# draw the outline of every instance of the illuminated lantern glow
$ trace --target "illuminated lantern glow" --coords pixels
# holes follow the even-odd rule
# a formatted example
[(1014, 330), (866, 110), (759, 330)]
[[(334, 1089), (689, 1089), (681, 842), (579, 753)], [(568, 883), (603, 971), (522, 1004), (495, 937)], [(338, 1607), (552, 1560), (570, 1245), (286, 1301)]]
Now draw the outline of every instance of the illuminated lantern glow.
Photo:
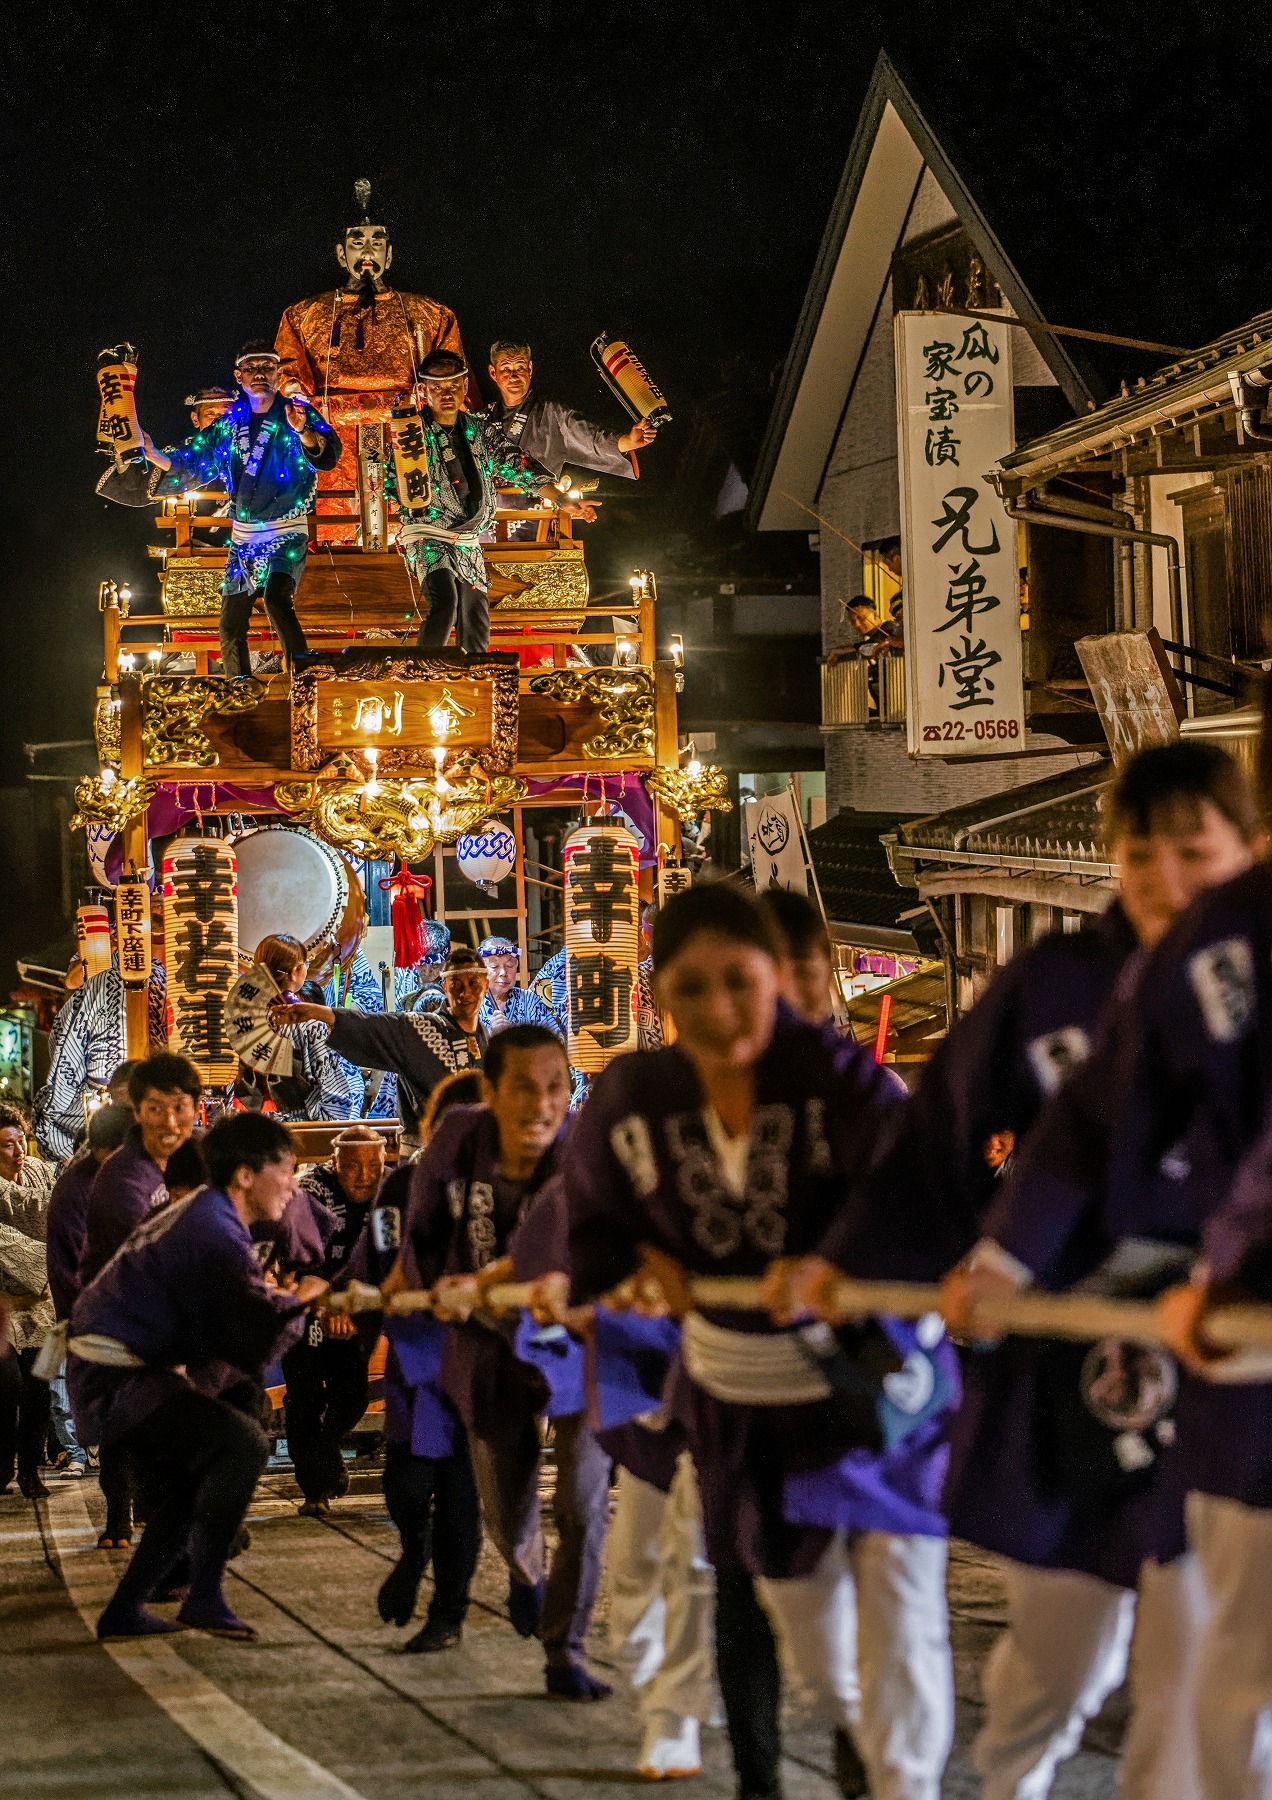
[(87, 979), (110, 968), (112, 957), (110, 916), (107, 908), (101, 904), (81, 905), (75, 914), (75, 927), (77, 951)]
[(568, 836), (563, 847), (568, 1043), (570, 1065), (590, 1074), (601, 1070), (617, 1055), (636, 1048), (639, 993), (638, 968), (640, 953), (639, 844), (628, 829), (601, 820), (583, 825)]
[(476, 884), (492, 891), (515, 868), (516, 848), (514, 835), (496, 819), (487, 820), (477, 831), (463, 834), (456, 843), (457, 860), (463, 874)]
[(119, 970), (125, 989), (146, 989), (151, 971), (151, 917), (149, 888), (144, 878), (133, 876), (119, 882), (115, 890), (116, 938)]
[(432, 500), (432, 486), (427, 464), (425, 431), (420, 413), (413, 406), (401, 406), (391, 410), (390, 425), (399, 510), (405, 518), (423, 518)]
[(99, 353), (97, 377), (101, 401), (97, 430), (97, 443), (99, 451), (113, 457), (117, 469), (121, 469), (129, 462), (145, 462), (143, 439), (135, 404), (135, 390), (137, 375), (136, 354), (131, 345), (122, 344)]
[(227, 1034), (227, 1000), (238, 974), (237, 862), (233, 852), (221, 841), (185, 839), (174, 842), (163, 858), (162, 881), (168, 1000), (172, 1017), (171, 1048), (194, 1063), (207, 1087), (223, 1085), (236, 1077), (239, 1061)]

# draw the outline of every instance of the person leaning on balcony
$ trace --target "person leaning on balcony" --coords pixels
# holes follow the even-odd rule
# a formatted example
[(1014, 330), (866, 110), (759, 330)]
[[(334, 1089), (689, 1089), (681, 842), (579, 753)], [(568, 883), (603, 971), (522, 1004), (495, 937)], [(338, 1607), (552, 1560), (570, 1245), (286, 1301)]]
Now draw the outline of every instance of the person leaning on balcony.
[(852, 645), (839, 647), (829, 652), (825, 659), (825, 666), (832, 667), (843, 661), (855, 658), (873, 661), (892, 652), (900, 653), (903, 648), (902, 623), (899, 617), (881, 618), (874, 603), (864, 595), (858, 595), (844, 605), (844, 615), (858, 633), (858, 641)]

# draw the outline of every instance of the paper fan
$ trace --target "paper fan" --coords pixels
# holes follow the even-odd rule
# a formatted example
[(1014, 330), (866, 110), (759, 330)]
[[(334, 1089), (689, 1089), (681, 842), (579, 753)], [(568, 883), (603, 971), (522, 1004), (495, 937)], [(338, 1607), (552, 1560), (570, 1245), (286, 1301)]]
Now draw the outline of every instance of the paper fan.
[(282, 993), (265, 965), (255, 964), (235, 982), (226, 1000), (226, 1036), (241, 1062), (251, 1069), (269, 1076), (290, 1076), (294, 1067), (291, 1041), (269, 1023), (269, 1007)]

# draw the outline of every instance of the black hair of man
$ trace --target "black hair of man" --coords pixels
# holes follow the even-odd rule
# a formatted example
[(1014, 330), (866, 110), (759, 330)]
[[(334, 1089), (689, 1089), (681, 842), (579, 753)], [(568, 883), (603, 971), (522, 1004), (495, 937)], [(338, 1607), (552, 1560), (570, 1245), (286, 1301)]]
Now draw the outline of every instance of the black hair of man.
[(418, 374), (421, 379), (448, 379), (465, 374), (467, 370), (465, 361), (453, 351), (438, 349), (431, 352), (419, 365)]
[(553, 1049), (559, 1053), (568, 1071), (568, 1060), (565, 1048), (560, 1038), (547, 1027), (533, 1024), (522, 1024), (509, 1027), (497, 1033), (491, 1040), (483, 1060), (483, 1072), (491, 1087), (497, 1087), (504, 1071), (509, 1055), (518, 1050), (533, 1052), (543, 1049)]
[(762, 909), (757, 900), (741, 888), (727, 881), (703, 882), (672, 896), (656, 915), (651, 936), (651, 952), (655, 970), (666, 967), (694, 935), (707, 931), (752, 947), (777, 960), (781, 953), (781, 944), (771, 916)]
[(121, 1100), (127, 1092), (127, 1087), (133, 1071), (139, 1066), (139, 1059), (128, 1059), (118, 1065), (111, 1075), (108, 1085), (111, 1092)]
[(1248, 843), (1263, 829), (1255, 797), (1237, 761), (1217, 745), (1203, 741), (1180, 739), (1168, 744), (1149, 747), (1125, 761), (1114, 780), (1105, 805), (1105, 838), (1108, 843), (1123, 835), (1148, 836), (1155, 831), (1195, 828), (1201, 803), (1209, 801)]
[(501, 354), (513, 355), (518, 354), (524, 354), (527, 359), (532, 360), (532, 350), (529, 344), (521, 341), (513, 340), (498, 339), (491, 344), (489, 352), (489, 361), (492, 366)]
[(760, 897), (760, 904), (773, 920), (792, 960), (797, 961), (817, 952), (831, 956), (830, 937), (820, 910), (806, 894), (781, 888), (769, 888)]
[(475, 949), (465, 945), (453, 946), (442, 971), (443, 976), (464, 969), (477, 968), (485, 972), (486, 966), (484, 960)]
[(257, 1175), (269, 1164), (276, 1164), (294, 1153), (294, 1144), (286, 1127), (270, 1114), (243, 1111), (224, 1114), (213, 1125), (200, 1141), (203, 1164), (212, 1185), (226, 1192), (237, 1171), (244, 1167)]
[(164, 1173), (165, 1184), (170, 1193), (195, 1189), (204, 1185), (207, 1179), (207, 1175), (201, 1152), (201, 1139), (191, 1137), (181, 1144), (167, 1160)]
[(25, 1134), (28, 1129), (28, 1122), (23, 1112), (17, 1107), (8, 1103), (0, 1103), (0, 1130), (16, 1128)]
[(252, 338), (243, 343), (236, 356), (236, 365), (245, 358), (251, 356), (266, 356), (279, 360), (277, 352), (273, 343), (263, 338)]
[(165, 1094), (184, 1093), (197, 1103), (202, 1095), (202, 1083), (197, 1069), (187, 1058), (168, 1052), (159, 1052), (137, 1063), (128, 1079), (128, 1097), (134, 1108), (138, 1107), (149, 1092)]
[(432, 1088), (420, 1119), (420, 1134), (425, 1141), (435, 1128), (440, 1118), (453, 1106), (481, 1104), (484, 1096), (482, 1072), (474, 1067), (455, 1071), (447, 1075)]
[(845, 603), (844, 610), (846, 614), (851, 615), (854, 611), (863, 610), (876, 611), (875, 602), (864, 594), (857, 594)]
[(89, 1117), (86, 1136), (89, 1149), (109, 1152), (119, 1148), (124, 1141), (134, 1121), (132, 1110), (127, 1106), (116, 1102), (97, 1108)]

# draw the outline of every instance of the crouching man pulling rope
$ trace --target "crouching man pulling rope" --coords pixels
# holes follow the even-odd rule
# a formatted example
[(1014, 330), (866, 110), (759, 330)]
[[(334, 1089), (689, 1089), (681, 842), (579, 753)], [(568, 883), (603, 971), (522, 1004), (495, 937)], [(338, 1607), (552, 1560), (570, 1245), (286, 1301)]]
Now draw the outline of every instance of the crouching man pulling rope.
[[(251, 1226), (280, 1219), (294, 1188), (295, 1157), (287, 1129), (266, 1114), (236, 1113), (220, 1118), (201, 1142), (209, 1184), (149, 1215), (75, 1302), (69, 1323), (67, 1376), (73, 1412), (81, 1441), (122, 1448), (158, 1477), (163, 1497), (97, 1627), (99, 1638), (154, 1635), (191, 1627), (246, 1641), (257, 1634), (231, 1610), (222, 1593), (223, 1571), (268, 1454), (268, 1439), (254, 1416), (264, 1366), (298, 1334), (306, 1306), (326, 1292), (326, 1282), (307, 1278), (289, 1295), (267, 1285), (252, 1246)], [(147, 1606), (184, 1550), (189, 1556), (189, 1592), (174, 1622)]]

